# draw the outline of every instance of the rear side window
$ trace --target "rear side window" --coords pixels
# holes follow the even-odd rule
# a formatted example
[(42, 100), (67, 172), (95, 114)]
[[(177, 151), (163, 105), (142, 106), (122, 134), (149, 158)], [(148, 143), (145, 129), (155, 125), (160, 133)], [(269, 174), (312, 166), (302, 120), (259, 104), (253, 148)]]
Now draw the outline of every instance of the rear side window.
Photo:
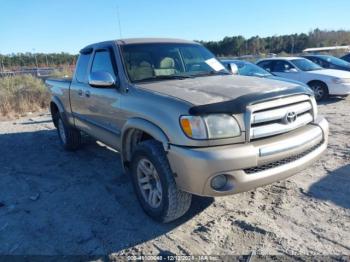
[(92, 54), (81, 54), (79, 57), (76, 70), (76, 78), (78, 82), (87, 83), (88, 79), (87, 75), (88, 71), (88, 66), (91, 55)]
[(261, 61), (263, 62), (259, 62), (258, 65), (259, 66), (266, 70), (267, 71), (271, 72), (272, 70), (272, 61)]
[(350, 54), (346, 55), (341, 59), (347, 60), (346, 61), (350, 62)]
[(105, 50), (103, 51), (97, 51), (95, 54), (92, 66), (91, 72), (95, 72), (102, 71), (110, 73), (111, 75), (115, 77), (115, 74), (111, 58), (110, 53), (109, 51)]
[(273, 67), (273, 72), (287, 72), (292, 68), (294, 68), (290, 63), (286, 61), (278, 60), (279, 61), (275, 61), (274, 68)]

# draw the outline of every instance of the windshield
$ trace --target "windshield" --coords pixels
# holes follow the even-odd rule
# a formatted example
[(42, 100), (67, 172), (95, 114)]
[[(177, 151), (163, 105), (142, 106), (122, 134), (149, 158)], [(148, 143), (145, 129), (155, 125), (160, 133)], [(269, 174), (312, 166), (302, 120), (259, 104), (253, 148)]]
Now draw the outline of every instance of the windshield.
[(350, 63), (347, 62), (341, 59), (331, 56), (325, 56), (327, 55), (323, 56), (322, 55), (322, 59), (323, 59), (332, 64), (343, 67), (350, 67)]
[(319, 70), (323, 69), (323, 68), (307, 59), (293, 59), (292, 61), (294, 65), (298, 68), (303, 71), (310, 71)]
[(129, 78), (133, 82), (137, 82), (153, 80), (160, 80), (177, 79), (200, 76), (220, 74), (229, 74), (229, 73), (220, 62), (216, 59), (212, 53), (202, 46), (197, 44), (169, 43), (154, 43), (150, 44), (133, 44), (122, 46), (122, 54)]
[(260, 67), (252, 63), (246, 62), (233, 62), (237, 65), (238, 69), (240, 75), (249, 76), (265, 77), (272, 76), (272, 74)]

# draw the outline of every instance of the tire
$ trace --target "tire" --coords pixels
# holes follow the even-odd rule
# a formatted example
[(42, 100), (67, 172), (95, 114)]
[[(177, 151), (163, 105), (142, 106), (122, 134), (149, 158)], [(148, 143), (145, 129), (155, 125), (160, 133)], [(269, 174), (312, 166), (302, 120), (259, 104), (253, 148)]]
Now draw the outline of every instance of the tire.
[(309, 83), (309, 87), (314, 91), (315, 95), (315, 97), (316, 101), (320, 101), (326, 99), (328, 97), (328, 93), (329, 94), (327, 85), (321, 82), (317, 81)]
[(70, 126), (63, 121), (61, 116), (59, 114), (57, 117), (57, 130), (59, 138), (60, 141), (64, 149), (68, 151), (74, 151), (78, 149), (80, 147), (81, 143), (81, 135), (80, 131)]
[(157, 221), (164, 223), (170, 222), (184, 215), (188, 210), (191, 204), (192, 195), (177, 188), (171, 169), (164, 150), (162, 144), (154, 140), (147, 140), (137, 145), (132, 156), (131, 167), (131, 175), (134, 189), (140, 204), (144, 211), (151, 217)]

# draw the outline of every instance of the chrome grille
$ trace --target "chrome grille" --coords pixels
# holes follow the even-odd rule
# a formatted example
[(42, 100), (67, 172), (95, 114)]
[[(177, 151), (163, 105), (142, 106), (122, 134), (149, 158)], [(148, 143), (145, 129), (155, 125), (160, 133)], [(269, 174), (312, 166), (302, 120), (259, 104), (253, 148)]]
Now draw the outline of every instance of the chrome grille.
[(312, 121), (314, 117), (313, 114), (313, 107), (310, 98), (307, 96), (296, 96), (295, 99), (290, 98), (282, 99), (278, 99), (275, 104), (274, 101), (267, 102), (265, 107), (260, 104), (252, 106), (251, 110), (249, 139), (252, 140), (275, 135), (288, 132), (290, 131), (306, 125)]

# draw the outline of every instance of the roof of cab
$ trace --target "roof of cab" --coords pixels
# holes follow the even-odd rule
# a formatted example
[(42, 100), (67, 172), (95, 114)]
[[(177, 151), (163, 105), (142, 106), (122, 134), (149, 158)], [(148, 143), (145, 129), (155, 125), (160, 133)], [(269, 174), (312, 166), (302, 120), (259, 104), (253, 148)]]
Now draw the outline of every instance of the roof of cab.
[(153, 43), (181, 43), (194, 44), (197, 42), (187, 40), (171, 38), (128, 38), (126, 39), (122, 39), (116, 40), (117, 43), (122, 45), (125, 44), (134, 44)]
[(195, 44), (199, 44), (199, 43), (192, 41), (180, 39), (170, 38), (125, 38), (127, 39), (122, 39), (106, 41), (102, 42), (94, 43), (87, 46), (80, 50), (80, 53), (88, 53), (92, 52), (93, 48), (102, 48), (103, 46), (116, 44), (118, 45), (139, 44), (163, 43), (174, 43)]

